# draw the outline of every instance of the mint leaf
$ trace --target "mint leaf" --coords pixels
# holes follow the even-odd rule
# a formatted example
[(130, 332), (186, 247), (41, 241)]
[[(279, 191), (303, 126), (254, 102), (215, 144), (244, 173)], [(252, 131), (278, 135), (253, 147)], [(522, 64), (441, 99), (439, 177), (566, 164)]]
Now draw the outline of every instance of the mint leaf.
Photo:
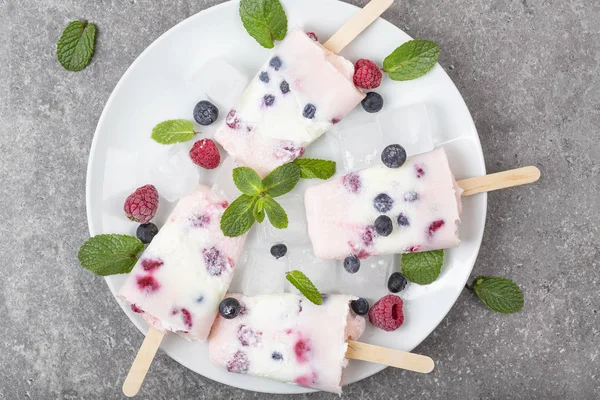
[(246, 167), (238, 167), (233, 170), (233, 180), (236, 187), (243, 193), (250, 195), (258, 195), (262, 192), (263, 188), (262, 180), (259, 176), (253, 169)]
[(228, 206), (222, 216), (220, 224), (221, 229), (224, 235), (230, 237), (235, 237), (240, 236), (247, 232), (252, 226), (255, 220), (253, 213), (254, 205), (257, 198), (246, 194), (242, 194)]
[(264, 200), (264, 208), (270, 222), (274, 227), (278, 229), (282, 229), (287, 228), (288, 224), (288, 217), (285, 211), (280, 204), (270, 197), (266, 197)]
[(157, 142), (161, 144), (172, 144), (187, 141), (193, 138), (196, 133), (194, 130), (194, 126), (192, 122), (185, 120), (169, 120), (160, 123), (153, 128), (151, 137)]
[(440, 274), (443, 264), (444, 254), (444, 250), (435, 250), (416, 253), (408, 253), (402, 254), (402, 272), (409, 281), (419, 284), (424, 285), (430, 284), (436, 280)]
[(78, 253), (78, 258), (82, 267), (98, 275), (102, 276), (129, 273), (137, 262), (137, 256), (144, 248), (143, 243), (137, 238), (132, 236), (115, 234), (102, 234), (90, 238), (82, 245)]
[(323, 302), (322, 296), (318, 290), (306, 275), (302, 272), (298, 270), (294, 270), (286, 273), (286, 279), (304, 295), (308, 300), (317, 305), (321, 305)]
[(317, 159), (303, 158), (298, 158), (293, 162), (300, 167), (301, 178), (306, 179), (311, 179), (316, 178), (325, 180), (328, 179), (335, 174), (336, 170), (336, 163), (333, 161)]
[(494, 311), (501, 313), (508, 314), (521, 310), (524, 304), (524, 297), (522, 292), (518, 286), (511, 280), (499, 277), (487, 276), (480, 276), (474, 279), (473, 288), (474, 292), (481, 300), (484, 304)]
[(251, 36), (262, 46), (266, 48), (274, 48), (274, 40), (283, 40), (287, 32), (287, 18), (282, 5), (279, 0), (240, 0), (239, 13), (244, 27)]
[(440, 50), (438, 45), (432, 41), (426, 40), (411, 40), (396, 48), (390, 55), (384, 59), (383, 66), (384, 71), (388, 72), (389, 77), (393, 80), (400, 81), (412, 80), (424, 75), (432, 69), (438, 61)]
[(96, 25), (92, 24), (87, 21), (71, 21), (65, 29), (57, 44), (57, 57), (61, 65), (66, 69), (70, 71), (78, 71), (82, 70), (89, 64), (94, 52), (96, 29)]
[(278, 197), (291, 191), (296, 186), (300, 179), (300, 167), (293, 163), (288, 163), (277, 168), (264, 178), (262, 182), (263, 184), (263, 189), (265, 193), (272, 197)]
[(265, 216), (264, 203), (264, 199), (262, 198), (258, 198), (254, 206), (253, 211), (253, 215), (255, 219), (258, 223), (262, 223), (264, 220)]

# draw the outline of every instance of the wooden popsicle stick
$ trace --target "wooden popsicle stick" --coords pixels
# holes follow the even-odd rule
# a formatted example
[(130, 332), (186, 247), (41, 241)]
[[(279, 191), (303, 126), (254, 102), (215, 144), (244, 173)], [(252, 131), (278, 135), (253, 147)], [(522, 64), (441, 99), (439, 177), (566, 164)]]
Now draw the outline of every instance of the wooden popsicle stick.
[(386, 10), (393, 4), (394, 0), (372, 0), (347, 22), (324, 44), (324, 47), (331, 51), (332, 53), (337, 54), (340, 52), (372, 23)]
[(463, 197), (485, 192), (532, 183), (538, 180), (541, 174), (539, 168), (532, 166), (520, 168), (468, 179), (457, 181), (458, 186), (465, 191), (460, 195)]
[(133, 397), (138, 393), (162, 340), (165, 334), (157, 329), (150, 327), (143, 342), (133, 363), (122, 387), (123, 393), (128, 397)]
[(434, 368), (434, 361), (429, 357), (404, 351), (386, 348), (365, 343), (348, 340), (348, 348), (346, 354), (346, 358), (367, 361), (390, 366), (403, 369), (421, 373), (430, 373)]

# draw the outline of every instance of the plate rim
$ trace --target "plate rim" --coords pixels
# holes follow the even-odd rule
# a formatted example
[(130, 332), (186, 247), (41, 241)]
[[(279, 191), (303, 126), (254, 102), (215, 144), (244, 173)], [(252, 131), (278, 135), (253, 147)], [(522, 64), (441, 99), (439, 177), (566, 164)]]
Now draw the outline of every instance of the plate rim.
[[(106, 118), (107, 112), (121, 87), (135, 68), (152, 49), (182, 26), (189, 23), (193, 23), (196, 18), (215, 12), (222, 8), (229, 7), (238, 1), (229, 0), (209, 7), (187, 17), (174, 25), (160, 35), (138, 55), (119, 79), (106, 102), (95, 129), (89, 152), (86, 174), (86, 215), (90, 237), (99, 234), (93, 223), (91, 205), (91, 194), (92, 166), (94, 162), (98, 143), (99, 132)], [(485, 157), (481, 144), (481, 140), (471, 113), (462, 95), (451, 78), (438, 62), (436, 64), (459, 96), (461, 105), (467, 113), (470, 127), (475, 133), (473, 141), (481, 155), (483, 170), (486, 174)], [(482, 193), (483, 201), (482, 219), (483, 225), (475, 244), (475, 257), (471, 266), (469, 267), (470, 271), (463, 283), (463, 287), (467, 282), (475, 265), (481, 246), (487, 218), (487, 193)], [(251, 390), (235, 384), (235, 379), (228, 382), (201, 374), (186, 366), (179, 357), (164, 351), (166, 355), (193, 372), (218, 383), (244, 390)], [(104, 279), (111, 293), (119, 306), (145, 338), (147, 326), (131, 318), (125, 307), (111, 289), (111, 284), (106, 277)], [(410, 351), (422, 344), (440, 324), (454, 306), (462, 291), (458, 291), (452, 301), (443, 314), (423, 338)], [(318, 391), (307, 388), (295, 387), (296, 391), (275, 391), (266, 386), (262, 393), (281, 394), (301, 394)], [(371, 372), (361, 374), (354, 384), (380, 372), (388, 366), (379, 365)], [(361, 8), (340, 0), (325, 0), (331, 3), (336, 3), (343, 7), (351, 8), (355, 12)], [(414, 39), (403, 30), (380, 16), (379, 20), (401, 32), (411, 39)]]

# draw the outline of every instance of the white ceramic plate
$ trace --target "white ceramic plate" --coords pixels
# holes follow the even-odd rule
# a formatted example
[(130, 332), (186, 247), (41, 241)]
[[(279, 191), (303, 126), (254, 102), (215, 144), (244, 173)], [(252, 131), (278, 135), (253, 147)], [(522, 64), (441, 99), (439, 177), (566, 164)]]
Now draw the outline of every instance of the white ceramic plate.
[[(267, 57), (268, 51), (262, 48), (245, 32), (239, 19), (237, 2), (228, 2), (201, 12), (180, 23), (159, 38), (141, 54), (124, 75), (110, 97), (99, 121), (92, 145), (87, 174), (87, 211), (90, 234), (111, 233), (135, 234), (136, 225), (123, 216), (122, 207), (125, 197), (136, 188), (152, 180), (148, 173), (153, 161), (168, 149), (150, 140), (150, 131), (156, 123), (168, 119), (180, 118), (191, 119), (193, 106), (204, 96), (198, 85), (198, 74), (209, 59), (223, 59), (234, 65), (244, 75), (252, 77)], [(411, 285), (400, 295), (405, 299), (405, 324), (397, 331), (388, 333), (369, 326), (362, 340), (374, 344), (411, 351), (428, 336), (448, 312), (462, 290), (475, 262), (483, 234), (486, 210), (486, 194), (464, 199), (464, 214), (460, 230), (462, 242), (459, 248), (447, 251), (442, 276), (430, 286)], [(400, 83), (386, 79), (377, 91), (384, 96), (386, 110), (413, 103), (425, 103), (430, 111), (433, 143), (446, 147), (453, 171), (458, 179), (485, 174), (484, 160), (476, 129), (463, 99), (443, 69), (438, 65), (424, 77), (413, 81)], [(253, 391), (279, 393), (304, 393), (309, 389), (244, 375), (231, 374), (211, 364), (207, 356), (207, 344), (187, 342), (173, 335), (168, 335), (160, 346), (168, 355), (199, 374), (225, 384)], [(333, 0), (283, 1), (291, 26), (299, 26), (316, 33), (322, 40), (327, 38), (358, 10), (354, 6)], [(410, 38), (398, 28), (380, 18), (341, 54), (349, 59), (368, 58), (379, 62), (395, 48)], [(374, 300), (386, 293), (385, 280), (389, 270), (380, 271), (372, 268), (372, 274), (350, 284), (363, 289), (354, 294)], [(384, 366), (351, 360), (345, 376), (346, 383), (356, 382), (382, 370)], [(245, 260), (264, 257), (270, 246), (264, 236), (265, 228), (253, 228)], [(240, 263), (234, 285), (238, 290), (257, 278), (259, 261), (251, 268)], [(360, 106), (340, 124), (340, 128), (374, 116), (367, 115)], [(321, 139), (311, 150), (313, 154), (339, 160), (339, 154), (327, 154), (330, 148)], [(155, 222), (160, 225), (173, 206), (163, 198)], [(148, 327), (138, 315), (123, 307), (128, 316), (144, 334)], [(125, 276), (113, 276), (105, 279), (114, 295), (124, 280)], [(309, 251), (310, 246), (306, 243), (290, 249), (290, 256)], [(348, 276), (339, 264), (322, 266), (334, 270), (338, 277)], [(306, 182), (288, 198), (302, 203), (298, 192), (313, 182)], [(358, 132), (364, 136), (365, 146), (370, 143), (373, 132)], [(202, 174), (202, 180), (215, 181), (220, 175)], [(303, 217), (291, 211), (291, 224)], [(214, 132), (214, 126), (202, 131), (209, 138)], [(336, 286), (337, 281), (330, 287), (322, 290), (345, 290)], [(151, 370), (147, 379), (153, 379)], [(373, 126), (364, 125), (366, 131)], [(221, 117), (227, 113), (221, 109)]]

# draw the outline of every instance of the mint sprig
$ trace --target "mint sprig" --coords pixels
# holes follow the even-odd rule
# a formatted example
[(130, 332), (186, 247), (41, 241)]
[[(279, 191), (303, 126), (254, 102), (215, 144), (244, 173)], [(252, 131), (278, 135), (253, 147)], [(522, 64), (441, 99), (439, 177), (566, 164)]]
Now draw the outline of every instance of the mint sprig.
[(384, 59), (383, 66), (384, 71), (388, 73), (389, 77), (393, 80), (400, 81), (405, 81), (415, 79), (424, 75), (434, 67), (438, 60), (440, 51), (439, 47), (435, 42), (428, 40), (411, 40), (406, 42), (394, 50), (389, 56)]
[(89, 63), (94, 53), (96, 30), (96, 25), (85, 21), (71, 21), (63, 32), (57, 44), (57, 57), (61, 65), (67, 70), (76, 72), (84, 69)]
[(336, 170), (336, 163), (333, 161), (317, 159), (305, 158), (297, 158), (294, 162), (300, 169), (301, 178), (306, 179), (313, 179), (315, 178), (324, 180), (328, 179), (335, 174)]
[(285, 211), (281, 205), (276, 201), (270, 197), (266, 197), (264, 200), (264, 209), (271, 225), (278, 229), (283, 229), (287, 228), (288, 224), (288, 217)]
[(137, 256), (144, 248), (144, 244), (137, 238), (132, 236), (115, 234), (102, 234), (90, 238), (82, 245), (78, 253), (78, 258), (82, 267), (98, 275), (105, 276), (119, 274), (129, 273), (137, 262)]
[(191, 121), (179, 119), (180, 120), (168, 120), (160, 123), (153, 128), (151, 138), (161, 144), (173, 144), (190, 140), (197, 134)]
[(240, 0), (239, 13), (245, 29), (260, 45), (266, 48), (274, 48), (274, 40), (283, 40), (287, 32), (287, 17), (282, 5), (279, 0)]
[(264, 191), (264, 193), (272, 197), (279, 197), (291, 191), (296, 186), (300, 179), (300, 168), (294, 163), (289, 163), (278, 167), (265, 177), (262, 182)]
[(233, 180), (235, 185), (242, 193), (253, 196), (258, 195), (263, 191), (263, 183), (260, 177), (253, 169), (246, 167), (238, 167), (233, 170)]
[(301, 271), (297, 270), (294, 270), (286, 273), (286, 279), (308, 299), (308, 300), (317, 305), (321, 305), (323, 302), (322, 296), (318, 290), (307, 276)]
[(439, 277), (443, 265), (444, 255), (443, 249), (423, 252), (402, 254), (402, 274), (410, 281), (418, 284), (425, 285), (432, 283)]
[(508, 279), (499, 277), (489, 276), (479, 276), (473, 281), (472, 289), (479, 299), (487, 306), (491, 309), (496, 312), (507, 314), (514, 313), (520, 311), (524, 304), (524, 297), (522, 291), (515, 283)]
[(232, 237), (240, 236), (247, 232), (252, 226), (255, 220), (253, 213), (255, 203), (258, 198), (245, 194), (244, 193), (230, 204), (223, 214), (220, 223), (221, 230), (225, 236)]

